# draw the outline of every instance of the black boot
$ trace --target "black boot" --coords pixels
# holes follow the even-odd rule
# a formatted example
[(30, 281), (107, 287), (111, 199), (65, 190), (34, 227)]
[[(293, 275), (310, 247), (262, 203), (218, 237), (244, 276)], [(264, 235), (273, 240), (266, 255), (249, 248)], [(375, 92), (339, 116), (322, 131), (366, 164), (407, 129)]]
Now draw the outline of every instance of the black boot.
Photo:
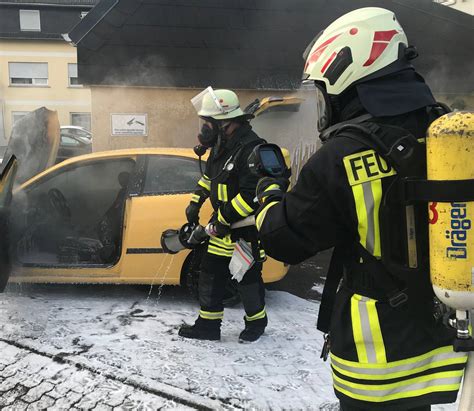
[(194, 325), (185, 325), (181, 326), (177, 334), (182, 337), (187, 338), (203, 340), (220, 340), (220, 332), (221, 320), (209, 320), (198, 317)]
[(239, 342), (244, 343), (249, 342), (253, 342), (259, 339), (264, 332), (265, 328), (268, 323), (268, 319), (266, 315), (265, 317), (257, 320), (249, 321), (244, 317), (245, 323), (245, 329), (240, 333), (239, 338)]

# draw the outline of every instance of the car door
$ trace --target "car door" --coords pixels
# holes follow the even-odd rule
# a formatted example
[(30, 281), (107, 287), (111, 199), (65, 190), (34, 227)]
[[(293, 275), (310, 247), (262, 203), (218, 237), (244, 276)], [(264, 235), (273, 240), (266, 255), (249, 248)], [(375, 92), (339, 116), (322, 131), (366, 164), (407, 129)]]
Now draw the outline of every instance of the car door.
[[(121, 268), (123, 227), (126, 223), (127, 210), (129, 203), (126, 194), (126, 182), (120, 182), (120, 175), (125, 174), (133, 176), (136, 166), (135, 156), (120, 155), (116, 157), (88, 158), (55, 168), (24, 184), (15, 194), (10, 221), (15, 240), (15, 266), (13, 270), (12, 280), (20, 282), (111, 282), (119, 278)], [(103, 253), (107, 244), (114, 245), (112, 259), (108, 259)], [(105, 243), (104, 237), (110, 237), (111, 243)], [(118, 238), (118, 245), (112, 242), (114, 238)]]
[[(165, 254), (161, 247), (160, 240), (162, 232), (168, 229), (178, 229), (186, 222), (185, 209), (190, 200), (197, 183), (201, 176), (197, 160), (189, 157), (174, 155), (150, 155), (142, 158), (141, 166), (142, 174), (135, 193), (131, 193), (129, 213), (127, 222), (124, 245), (127, 255), (123, 263), (122, 282), (130, 282), (160, 284), (179, 284), (182, 265), (189, 252), (183, 251), (174, 255)], [(210, 205), (205, 205), (201, 211), (201, 221), (206, 222), (210, 215)]]
[(35, 175), (52, 166), (55, 162), (59, 146), (60, 130), (57, 113), (43, 107), (29, 113), (16, 122), (12, 131), (5, 154), (5, 158), (9, 158), (12, 154), (18, 159), (18, 169), (16, 175), (16, 183), (20, 184), (28, 180)]

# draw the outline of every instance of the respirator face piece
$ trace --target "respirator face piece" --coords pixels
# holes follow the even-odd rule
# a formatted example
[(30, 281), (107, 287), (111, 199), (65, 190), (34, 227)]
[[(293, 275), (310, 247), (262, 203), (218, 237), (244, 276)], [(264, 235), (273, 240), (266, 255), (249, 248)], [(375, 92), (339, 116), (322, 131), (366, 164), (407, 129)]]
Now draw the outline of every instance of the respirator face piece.
[(198, 135), (198, 138), (200, 145), (206, 148), (212, 148), (216, 144), (219, 134), (219, 130), (217, 124), (208, 122), (207, 121), (202, 124), (200, 132)]

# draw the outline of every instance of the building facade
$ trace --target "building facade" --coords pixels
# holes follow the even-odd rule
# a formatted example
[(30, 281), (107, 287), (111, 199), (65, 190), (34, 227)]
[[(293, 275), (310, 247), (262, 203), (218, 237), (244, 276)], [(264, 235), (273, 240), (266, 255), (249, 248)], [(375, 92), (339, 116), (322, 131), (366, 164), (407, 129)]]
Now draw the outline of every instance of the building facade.
[[(288, 118), (285, 122), (277, 122), (276, 112), (253, 120), (254, 127), (269, 141), (295, 147), (316, 142), (316, 124), (312, 123), (315, 108), (314, 95), (301, 88), (304, 49), (321, 28), (341, 15), (357, 7), (373, 6), (373, 0), (360, 0), (356, 2), (345, 0), (308, 0), (241, 0), (237, 2), (174, 0), (103, 0), (69, 33), (70, 40), (77, 47), (79, 79), (91, 88), (93, 151), (119, 148), (168, 146), (193, 147), (200, 125), (189, 99), (208, 86), (233, 89), (238, 92), (243, 107), (257, 97), (270, 96), (297, 96), (305, 99), (300, 111), (305, 117), (289, 112), (278, 115)], [(420, 55), (415, 64), (439, 99), (459, 109), (474, 109), (474, 75), (472, 68), (474, 61), (471, 44), (474, 32), (471, 15), (429, 0), (379, 0), (376, 5), (394, 11), (405, 29), (410, 43), (416, 46)], [(436, 28), (436, 42), (433, 42), (433, 28)]]
[(88, 13), (97, 0), (44, 0), (12, 1), (0, 0), (0, 145), (5, 145), (15, 121), (30, 111), (44, 106), (51, 110), (56, 110), (61, 125), (78, 125), (91, 129), (91, 102), (90, 89), (81, 85), (78, 80), (77, 69), (77, 56), (76, 49), (63, 39), (62, 33), (66, 33)]

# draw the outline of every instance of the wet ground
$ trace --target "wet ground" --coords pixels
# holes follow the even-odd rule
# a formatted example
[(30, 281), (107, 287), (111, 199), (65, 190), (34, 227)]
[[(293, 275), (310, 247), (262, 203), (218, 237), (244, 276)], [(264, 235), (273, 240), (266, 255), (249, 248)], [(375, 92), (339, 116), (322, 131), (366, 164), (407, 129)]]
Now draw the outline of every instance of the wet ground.
[(332, 253), (332, 249), (320, 253), (298, 265), (291, 266), (286, 276), (278, 282), (266, 285), (268, 290), (277, 290), (286, 291), (301, 298), (312, 300), (320, 300), (329, 263)]

